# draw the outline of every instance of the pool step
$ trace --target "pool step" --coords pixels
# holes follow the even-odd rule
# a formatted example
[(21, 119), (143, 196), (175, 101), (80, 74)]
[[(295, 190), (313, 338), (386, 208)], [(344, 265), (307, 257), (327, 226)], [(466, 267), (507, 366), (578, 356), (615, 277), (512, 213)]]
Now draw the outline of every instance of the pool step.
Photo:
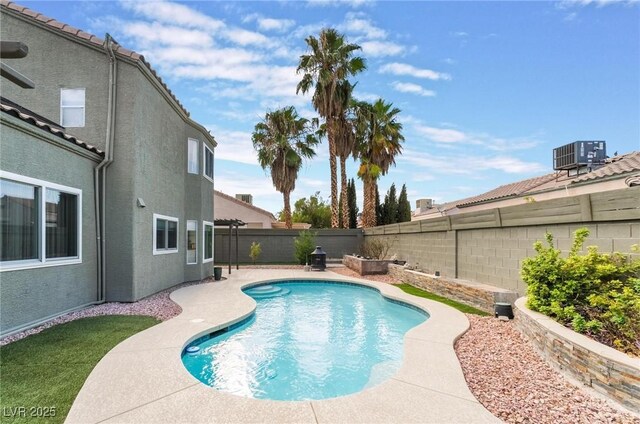
[(254, 298), (259, 299), (275, 297), (288, 295), (291, 290), (277, 286), (267, 285), (263, 285), (245, 290), (246, 294)]

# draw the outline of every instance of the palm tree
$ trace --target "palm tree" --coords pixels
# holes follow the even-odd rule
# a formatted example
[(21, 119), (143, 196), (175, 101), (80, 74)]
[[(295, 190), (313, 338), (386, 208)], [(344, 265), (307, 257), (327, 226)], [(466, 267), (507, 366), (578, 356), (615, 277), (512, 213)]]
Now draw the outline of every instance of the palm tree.
[(381, 175), (385, 175), (391, 165), (395, 165), (395, 156), (401, 154), (404, 137), (401, 133), (403, 125), (396, 120), (397, 116), (401, 111), (397, 108), (393, 108), (391, 103), (385, 103), (383, 99), (378, 99), (375, 103), (371, 104), (364, 102), (354, 102), (354, 107), (356, 111), (356, 144), (354, 148), (354, 157), (360, 160), (360, 164), (357, 175), (363, 182), (363, 196), (364, 200), (362, 218), (363, 227), (368, 228), (376, 225), (375, 199), (378, 179)]
[(299, 116), (296, 110), (292, 105), (278, 110), (266, 113), (264, 120), (255, 125), (252, 140), (254, 148), (258, 154), (258, 161), (263, 170), (269, 168), (274, 188), (283, 194), (285, 223), (287, 228), (292, 228), (290, 201), (290, 194), (295, 188), (295, 183), (304, 158), (311, 158), (316, 155), (313, 147), (317, 145), (319, 140), (313, 129), (317, 124)]
[(347, 88), (348, 78), (366, 69), (364, 58), (353, 55), (355, 51), (362, 48), (356, 44), (351, 44), (346, 42), (343, 36), (334, 29), (330, 28), (321, 30), (318, 39), (311, 35), (305, 40), (309, 48), (309, 54), (302, 55), (296, 72), (304, 74), (297, 86), (296, 93), (306, 93), (314, 88), (312, 100), (315, 109), (326, 122), (329, 151), (329, 156), (331, 179), (331, 198), (332, 228), (338, 228), (338, 208), (336, 146), (337, 135), (341, 129), (338, 120), (344, 116), (349, 99), (346, 95), (351, 95), (351, 90)]

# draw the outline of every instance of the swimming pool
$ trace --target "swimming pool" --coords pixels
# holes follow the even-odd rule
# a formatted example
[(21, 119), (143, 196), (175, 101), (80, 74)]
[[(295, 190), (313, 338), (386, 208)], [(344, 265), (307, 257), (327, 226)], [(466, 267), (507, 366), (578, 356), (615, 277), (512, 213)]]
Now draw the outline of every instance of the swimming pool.
[(385, 299), (377, 290), (362, 285), (311, 281), (287, 281), (252, 287), (245, 290), (257, 303), (255, 313), (248, 318), (230, 327), (193, 341), (183, 351), (182, 360), (188, 371), (200, 381), (218, 390), (246, 397), (277, 400), (303, 400), (332, 398), (357, 392), (386, 380), (401, 367), (404, 333), (429, 318), (425, 312), (405, 304)]

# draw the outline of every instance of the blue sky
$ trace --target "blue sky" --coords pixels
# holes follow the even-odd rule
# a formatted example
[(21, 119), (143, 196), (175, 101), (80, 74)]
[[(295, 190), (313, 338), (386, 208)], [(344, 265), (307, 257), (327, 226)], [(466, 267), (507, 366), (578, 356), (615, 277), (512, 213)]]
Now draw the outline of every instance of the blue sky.
[[(315, 117), (309, 98), (295, 94), (297, 60), (306, 49), (304, 38), (330, 25), (345, 33), (349, 41), (361, 44), (369, 68), (357, 78), (356, 97), (367, 101), (381, 97), (400, 108), (405, 137), (404, 154), (397, 159), (397, 166), (379, 181), (381, 196), (394, 181), (398, 187), (406, 182), (412, 207), (417, 198), (433, 198), (437, 203), (472, 196), (499, 185), (552, 171), (551, 149), (575, 140), (606, 140), (609, 155), (640, 150), (640, 5), (634, 1), (583, 0), (555, 2), (394, 2), (317, 0), (305, 2), (266, 1), (256, 2), (17, 2), (101, 37), (107, 31), (124, 46), (144, 54), (197, 121), (209, 128), (220, 144), (216, 151), (215, 188), (229, 194), (252, 193), (255, 204), (275, 213), (282, 209), (282, 196), (272, 188), (270, 177), (258, 166), (250, 140), (253, 127), (268, 110), (293, 104), (304, 117)], [(330, 195), (328, 160), (326, 142), (301, 171), (292, 200), (320, 191), (325, 200)], [(349, 160), (348, 175), (355, 178), (356, 163)], [(361, 185), (357, 181), (359, 204), (361, 200)]]

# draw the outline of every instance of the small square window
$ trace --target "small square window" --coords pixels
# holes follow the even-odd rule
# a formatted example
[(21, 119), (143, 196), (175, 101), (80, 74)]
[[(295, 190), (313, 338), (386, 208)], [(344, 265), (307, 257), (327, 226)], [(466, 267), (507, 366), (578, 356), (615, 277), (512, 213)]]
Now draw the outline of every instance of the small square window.
[(176, 218), (155, 214), (154, 213), (153, 235), (154, 233), (153, 250), (154, 255), (170, 253), (174, 253), (178, 251), (178, 247), (177, 243), (178, 237), (178, 226), (179, 220)]

